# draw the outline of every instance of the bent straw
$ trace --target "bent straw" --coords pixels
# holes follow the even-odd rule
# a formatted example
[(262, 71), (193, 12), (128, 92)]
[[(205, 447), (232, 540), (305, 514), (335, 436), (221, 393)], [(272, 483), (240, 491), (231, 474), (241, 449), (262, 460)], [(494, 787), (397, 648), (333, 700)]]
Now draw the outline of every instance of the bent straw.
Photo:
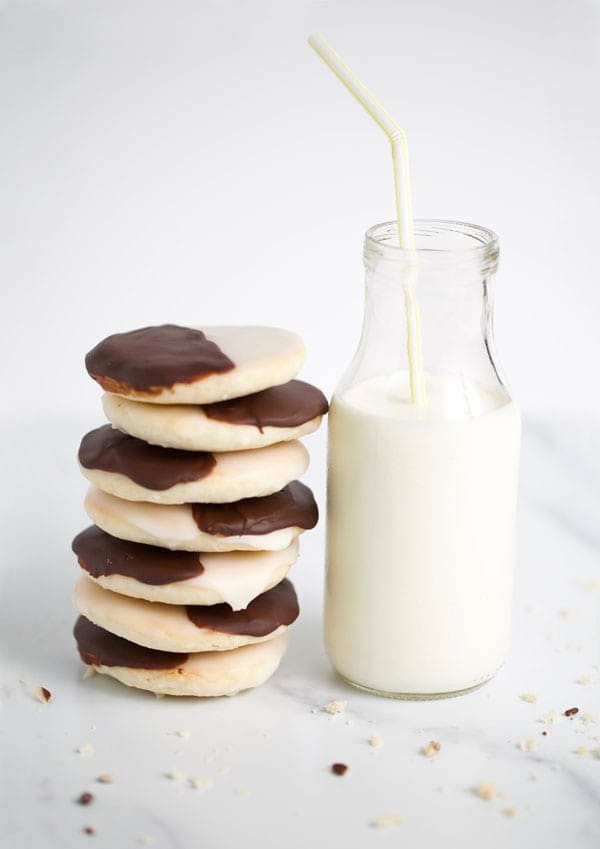
[[(313, 34), (308, 39), (308, 43), (388, 137), (391, 147), (393, 166), (397, 229), (400, 247), (412, 251), (415, 247), (410, 191), (407, 142), (404, 131), (357, 77), (348, 66), (320, 34)], [(425, 406), (426, 400), (421, 345), (419, 310), (414, 291), (415, 266), (413, 262), (410, 275), (403, 286), (407, 331), (407, 350), (409, 365), (411, 400), (414, 405)]]

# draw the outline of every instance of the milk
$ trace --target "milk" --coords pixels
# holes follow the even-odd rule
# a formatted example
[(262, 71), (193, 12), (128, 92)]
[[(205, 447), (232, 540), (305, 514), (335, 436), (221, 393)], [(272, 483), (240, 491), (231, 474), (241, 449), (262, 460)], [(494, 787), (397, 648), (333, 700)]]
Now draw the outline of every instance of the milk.
[(352, 683), (390, 694), (434, 696), (469, 689), (490, 678), (504, 662), (508, 649), (512, 582), (513, 538), (520, 438), (520, 415), (500, 385), (492, 390), (461, 376), (439, 373), (426, 375), (427, 407), (411, 406), (407, 374), (401, 372), (360, 382), (333, 399), (329, 419), (328, 523), (325, 628), (326, 649), (335, 668)]

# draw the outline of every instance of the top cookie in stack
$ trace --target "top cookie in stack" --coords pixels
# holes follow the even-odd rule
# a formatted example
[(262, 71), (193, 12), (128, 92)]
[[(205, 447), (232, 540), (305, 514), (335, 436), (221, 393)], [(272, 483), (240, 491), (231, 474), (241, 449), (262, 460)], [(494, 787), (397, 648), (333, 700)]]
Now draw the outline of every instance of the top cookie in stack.
[(289, 331), (266, 327), (226, 327), (194, 328), (166, 325), (109, 336), (86, 355), (87, 371), (107, 392), (102, 401), (110, 424), (86, 434), (78, 451), (81, 470), (92, 484), (86, 499), (86, 510), (96, 525), (76, 537), (73, 546), (83, 572), (75, 589), (75, 604), (81, 615), (75, 633), (82, 660), (130, 685), (161, 693), (200, 695), (231, 694), (263, 682), (276, 668), (285, 648), (287, 627), (298, 615), (295, 591), (285, 575), (297, 556), (297, 535), (317, 523), (317, 509), (311, 491), (296, 479), (308, 468), (308, 454), (296, 438), (318, 429), (328, 401), (316, 387), (294, 379), (303, 362), (305, 349), (299, 337)]

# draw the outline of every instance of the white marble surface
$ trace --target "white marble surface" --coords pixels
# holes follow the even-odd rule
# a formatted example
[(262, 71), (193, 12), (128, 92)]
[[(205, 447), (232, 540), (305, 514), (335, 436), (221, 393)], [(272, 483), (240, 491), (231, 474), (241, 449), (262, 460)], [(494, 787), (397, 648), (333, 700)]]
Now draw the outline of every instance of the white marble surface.
[[(374, 698), (349, 688), (332, 673), (323, 652), (320, 631), (323, 529), (304, 536), (301, 559), (293, 574), (303, 607), (289, 653), (277, 675), (262, 689), (233, 698), (208, 701), (161, 699), (129, 690), (99, 676), (84, 681), (71, 635), (70, 587), (77, 571), (68, 543), (85, 522), (80, 502), (84, 489), (75, 468), (73, 451), (88, 422), (56, 420), (6, 424), (3, 433), (2, 582), (0, 718), (1, 844), (9, 849), (69, 849), (86, 845), (114, 849), (147, 844), (160, 849), (323, 846), (356, 847), (402, 846), (529, 847), (588, 849), (600, 845), (600, 755), (600, 684), (577, 684), (582, 675), (598, 681), (599, 646), (600, 564), (598, 428), (588, 421), (526, 422), (525, 426), (513, 638), (510, 661), (493, 682), (469, 696), (440, 702), (406, 703)], [(308, 441), (315, 458), (308, 479), (322, 497), (324, 433)], [(164, 775), (172, 769), (215, 782), (206, 793)], [(334, 717), (312, 710), (332, 699), (348, 700), (346, 713)], [(401, 814), (404, 824), (389, 830), (375, 829), (370, 821), (383, 814)], [(491, 801), (480, 800), (472, 790), (479, 781), (492, 783), (502, 795)], [(53, 691), (50, 705), (38, 704), (28, 692), (37, 683)], [(438, 757), (429, 762), (420, 750), (431, 738), (442, 743)], [(328, 767), (337, 760), (351, 767), (344, 777), (333, 776)], [(96, 797), (87, 808), (74, 801), (86, 789)], [(98, 784), (94, 777), (107, 772), (115, 775), (114, 784)], [(556, 723), (544, 726), (539, 719), (553, 710), (559, 714)], [(518, 697), (523, 692), (537, 693), (537, 704), (528, 704)], [(518, 744), (530, 737), (537, 742), (533, 751), (523, 751)], [(377, 750), (366, 741), (377, 732), (384, 744)], [(77, 754), (76, 748), (90, 742), (93, 754)], [(572, 720), (562, 714), (573, 705), (581, 710)], [(187, 740), (171, 734), (175, 730), (190, 730)], [(82, 833), (86, 824), (96, 829), (93, 837)]]

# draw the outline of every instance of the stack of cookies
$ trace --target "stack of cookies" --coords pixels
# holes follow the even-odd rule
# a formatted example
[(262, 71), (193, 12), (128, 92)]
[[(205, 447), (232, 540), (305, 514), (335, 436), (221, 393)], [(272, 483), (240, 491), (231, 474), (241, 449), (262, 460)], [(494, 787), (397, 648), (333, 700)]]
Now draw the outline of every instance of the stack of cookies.
[(76, 537), (72, 545), (82, 571), (75, 588), (74, 603), (80, 614), (74, 632), (82, 660), (96, 670), (129, 685), (161, 694), (205, 696), (231, 695), (265, 682), (277, 668), (287, 646), (287, 629), (299, 614), (295, 590), (286, 575), (298, 556), (298, 535), (317, 524), (318, 512), (311, 490), (297, 480), (308, 467), (308, 453), (298, 438), (316, 430), (328, 408), (324, 395), (313, 386), (294, 379), (304, 360), (303, 342), (292, 332), (270, 327), (225, 327), (195, 328), (165, 325), (112, 335), (98, 344), (86, 357), (87, 372), (104, 388), (103, 408), (110, 423), (86, 434), (79, 449), (79, 466), (91, 485), (85, 500), (86, 510), (94, 524)]

